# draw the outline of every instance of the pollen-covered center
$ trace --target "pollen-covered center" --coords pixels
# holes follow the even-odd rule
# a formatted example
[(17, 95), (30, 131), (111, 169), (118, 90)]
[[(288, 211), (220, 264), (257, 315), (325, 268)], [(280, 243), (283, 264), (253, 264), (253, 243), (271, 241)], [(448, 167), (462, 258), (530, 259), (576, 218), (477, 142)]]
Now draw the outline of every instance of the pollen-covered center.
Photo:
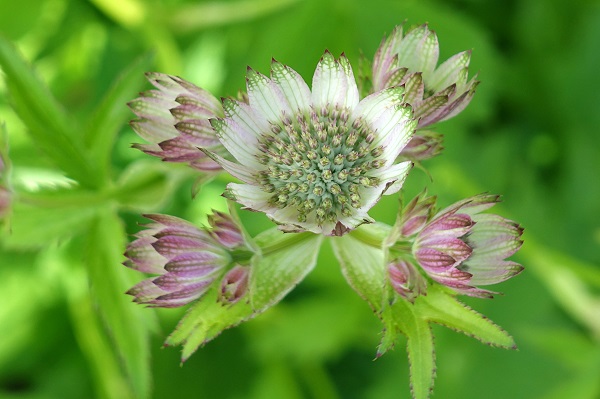
[(259, 161), (267, 168), (259, 173), (258, 178), (264, 190), (272, 194), (269, 203), (281, 208), (291, 207), (297, 209), (297, 220), (304, 223), (313, 211), (316, 222), (321, 225), (326, 221), (335, 223), (341, 216), (349, 216), (354, 213), (353, 209), (360, 208), (364, 202), (360, 195), (364, 188), (380, 185), (379, 179), (368, 174), (371, 170), (381, 168), (386, 162), (379, 158), (383, 152), (383, 146), (373, 148), (374, 132), (362, 118), (351, 120), (349, 110), (325, 107), (318, 111), (312, 110), (290, 116), (284, 114), (281, 120), (271, 124), (271, 132), (261, 137)]

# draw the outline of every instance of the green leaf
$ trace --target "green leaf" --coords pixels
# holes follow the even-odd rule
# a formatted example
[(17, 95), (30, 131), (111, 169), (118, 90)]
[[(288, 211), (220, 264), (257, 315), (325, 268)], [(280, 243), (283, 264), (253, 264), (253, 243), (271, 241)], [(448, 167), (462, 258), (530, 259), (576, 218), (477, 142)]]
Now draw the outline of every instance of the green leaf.
[(314, 267), (323, 236), (310, 233), (284, 233), (277, 229), (273, 229), (263, 233), (256, 237), (255, 241), (262, 249), (262, 257), (256, 257), (253, 263), (250, 278), (250, 298), (253, 308), (258, 312), (277, 303), (303, 279)]
[(109, 172), (109, 164), (111, 151), (116, 135), (132, 114), (126, 106), (127, 102), (133, 99), (142, 86), (144, 81), (143, 73), (147, 71), (151, 63), (152, 56), (148, 55), (141, 57), (121, 73), (106, 94), (87, 124), (84, 136), (84, 144), (93, 160), (101, 167), (99, 171), (105, 175)]
[(121, 265), (125, 246), (126, 238), (124, 230), (120, 220), (111, 210), (105, 210), (102, 214), (98, 216), (89, 231), (85, 261), (91, 281), (92, 291), (99, 310), (105, 322), (116, 349), (123, 363), (124, 370), (137, 397), (144, 398), (149, 396), (151, 383), (149, 340), (149, 326), (156, 322), (150, 318), (155, 315), (148, 309), (144, 309), (132, 303), (124, 292), (133, 285), (132, 276), (136, 273)]
[(428, 289), (427, 295), (420, 298), (420, 300), (416, 303), (418, 311), (422, 317), (430, 321), (463, 333), (477, 339), (484, 343), (508, 349), (516, 349), (516, 345), (513, 339), (508, 333), (481, 314), (475, 311), (459, 301), (456, 297), (445, 292), (443, 288), (438, 285), (431, 285)]
[(99, 185), (99, 177), (86, 155), (79, 134), (78, 130), (73, 121), (68, 119), (61, 108), (52, 95), (37, 77), (32, 69), (10, 42), (0, 36), (0, 65), (6, 75), (6, 84), (11, 94), (14, 108), (27, 127), (35, 144), (41, 148), (53, 161), (57, 166), (82, 185), (88, 187), (95, 187)]
[(259, 235), (255, 241), (263, 250), (263, 254), (257, 253), (253, 259), (248, 292), (248, 296), (231, 305), (224, 304), (218, 301), (219, 286), (215, 285), (198, 301), (190, 308), (175, 330), (167, 339), (166, 345), (183, 345), (182, 361), (186, 360), (200, 346), (215, 338), (224, 330), (232, 327), (261, 313), (279, 301), (314, 267), (322, 238), (322, 236), (309, 233), (285, 234), (274, 228)]
[(384, 261), (384, 251), (378, 248), (368, 244), (363, 240), (354, 237), (359, 232), (352, 234), (347, 234), (341, 237), (336, 237), (331, 240), (332, 245), (335, 255), (341, 266), (342, 272), (350, 285), (363, 299), (367, 301), (373, 310), (378, 313), (384, 308), (384, 303), (387, 297), (385, 288), (386, 276)]
[(168, 164), (144, 159), (129, 165), (127, 169), (120, 175), (114, 195), (118, 202), (123, 206), (143, 212), (155, 210), (163, 205), (168, 200), (175, 189), (188, 172), (179, 173), (175, 168), (170, 168)]
[[(433, 388), (435, 373), (435, 355), (433, 337), (429, 324), (410, 303), (403, 300), (399, 300), (391, 306), (391, 313), (398, 331), (407, 336), (407, 349), (410, 366), (410, 385), (413, 398), (418, 399), (424, 399), (428, 398)], [(393, 332), (386, 332), (387, 335)]]
[(86, 228), (97, 211), (93, 203), (87, 206), (71, 205), (66, 205), (54, 207), (47, 207), (25, 204), (21, 202), (15, 202), (12, 207), (12, 212), (10, 222), (10, 233), (2, 237), (2, 241), (8, 248), (23, 249), (30, 249), (41, 248), (57, 240), (65, 240), (79, 233)]

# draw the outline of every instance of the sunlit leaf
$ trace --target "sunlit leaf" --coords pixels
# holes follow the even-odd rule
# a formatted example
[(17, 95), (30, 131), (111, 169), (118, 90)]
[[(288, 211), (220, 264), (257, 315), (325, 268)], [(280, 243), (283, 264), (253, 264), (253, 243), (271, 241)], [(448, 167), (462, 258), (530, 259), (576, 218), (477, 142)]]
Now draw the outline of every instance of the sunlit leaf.
[(132, 116), (131, 111), (126, 107), (126, 103), (136, 96), (144, 83), (144, 73), (150, 68), (151, 57), (147, 55), (141, 57), (120, 74), (106, 94), (90, 119), (84, 134), (84, 143), (90, 154), (100, 168), (100, 172), (106, 175), (109, 171), (109, 164), (112, 146), (118, 133)]
[(92, 187), (98, 184), (98, 176), (85, 154), (79, 132), (73, 121), (68, 118), (52, 95), (42, 83), (14, 46), (4, 38), (0, 37), (0, 65), (6, 76), (6, 84), (10, 91), (12, 103), (17, 113), (27, 127), (34, 141), (53, 161), (57, 165), (71, 177), (78, 181), (84, 186)]

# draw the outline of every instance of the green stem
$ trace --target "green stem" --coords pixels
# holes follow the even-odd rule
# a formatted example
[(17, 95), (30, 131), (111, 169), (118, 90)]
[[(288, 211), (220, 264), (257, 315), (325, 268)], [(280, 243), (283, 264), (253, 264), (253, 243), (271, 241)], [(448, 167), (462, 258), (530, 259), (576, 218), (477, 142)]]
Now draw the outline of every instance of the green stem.
[(315, 233), (306, 232), (301, 233), (291, 234), (284, 234), (281, 238), (262, 248), (262, 255), (268, 255), (298, 243), (306, 239), (313, 237)]

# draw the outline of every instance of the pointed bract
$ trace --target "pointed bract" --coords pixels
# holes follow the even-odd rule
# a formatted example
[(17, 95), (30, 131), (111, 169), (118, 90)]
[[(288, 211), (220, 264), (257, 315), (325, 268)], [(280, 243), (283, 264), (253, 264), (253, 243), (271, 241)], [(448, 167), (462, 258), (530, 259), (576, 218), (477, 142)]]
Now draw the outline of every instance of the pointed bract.
[(160, 275), (142, 281), (126, 293), (135, 297), (133, 301), (155, 307), (180, 307), (201, 297), (219, 277), (225, 273), (232, 261), (231, 251), (245, 248), (239, 228), (229, 215), (216, 211), (209, 219), (210, 229), (200, 228), (182, 219), (167, 215), (154, 214), (145, 216), (152, 221), (146, 229), (137, 234), (137, 239), (128, 245), (125, 255), (128, 259), (124, 264), (128, 267), (142, 272)]
[(415, 117), (419, 118), (419, 128), (453, 117), (465, 108), (471, 100), (478, 84), (476, 77), (468, 81), (468, 69), (470, 58), (470, 50), (455, 55), (436, 68), (439, 52), (439, 46), (436, 34), (425, 25), (421, 25), (404, 34), (401, 27), (397, 27), (388, 38), (384, 38), (374, 58), (372, 82), (374, 92), (385, 88), (404, 84), (407, 88), (406, 100), (414, 109)]
[(207, 173), (216, 173), (222, 169), (198, 148), (209, 148), (214, 152), (224, 155), (225, 151), (216, 136), (209, 119), (223, 116), (223, 110), (219, 101), (209, 93), (182, 79), (174, 76), (158, 73), (149, 73), (145, 76), (157, 89), (141, 93), (139, 97), (132, 101), (128, 105), (138, 118), (131, 121), (130, 125), (136, 133), (151, 144), (135, 144), (134, 146), (150, 155), (158, 157), (167, 162), (187, 163), (192, 167)]

